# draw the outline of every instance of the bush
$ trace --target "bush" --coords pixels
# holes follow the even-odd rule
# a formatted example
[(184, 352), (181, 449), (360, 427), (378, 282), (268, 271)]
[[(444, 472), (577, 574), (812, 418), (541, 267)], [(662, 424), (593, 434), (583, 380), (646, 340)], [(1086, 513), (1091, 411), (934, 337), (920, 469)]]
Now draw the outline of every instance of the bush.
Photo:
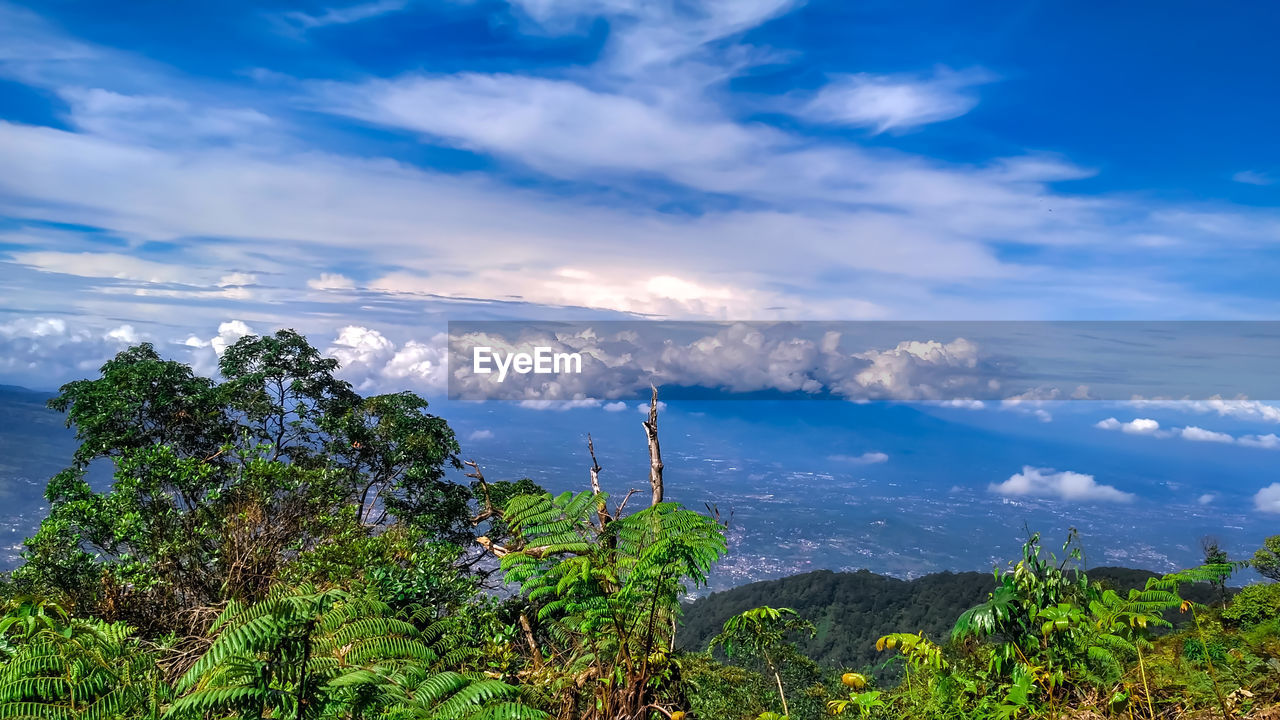
[(1256, 584), (1245, 587), (1233, 600), (1230, 606), (1222, 611), (1222, 618), (1232, 624), (1244, 626), (1254, 625), (1280, 617), (1280, 584)]

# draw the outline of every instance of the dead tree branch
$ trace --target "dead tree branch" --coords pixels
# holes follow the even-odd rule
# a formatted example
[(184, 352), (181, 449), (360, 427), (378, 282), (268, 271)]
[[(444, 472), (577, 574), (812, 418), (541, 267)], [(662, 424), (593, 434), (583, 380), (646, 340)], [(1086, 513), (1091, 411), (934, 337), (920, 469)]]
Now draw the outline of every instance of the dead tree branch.
[(465, 473), (465, 476), (476, 479), (480, 486), (483, 497), (483, 507), (479, 513), (472, 519), (472, 525), (477, 526), (482, 522), (490, 518), (495, 514), (490, 495), (489, 488), (481, 470), (477, 463), (472, 460), (464, 461), (465, 465), (472, 468), (472, 472)]
[(663, 470), (664, 466), (662, 460), (658, 437), (657, 421), (658, 411), (658, 391), (656, 387), (651, 385), (652, 393), (648, 417), (643, 423), (647, 438), (650, 460), (650, 470), (649, 479), (652, 491), (651, 506), (661, 503), (664, 497)]
[(592, 463), (590, 470), (590, 483), (593, 494), (597, 499), (597, 515), (599, 522), (599, 527), (602, 531), (608, 523), (617, 515), (610, 517), (605, 501), (601, 497), (601, 488), (599, 480), (599, 474), (602, 469), (597, 460), (591, 435), (588, 433), (588, 448)]

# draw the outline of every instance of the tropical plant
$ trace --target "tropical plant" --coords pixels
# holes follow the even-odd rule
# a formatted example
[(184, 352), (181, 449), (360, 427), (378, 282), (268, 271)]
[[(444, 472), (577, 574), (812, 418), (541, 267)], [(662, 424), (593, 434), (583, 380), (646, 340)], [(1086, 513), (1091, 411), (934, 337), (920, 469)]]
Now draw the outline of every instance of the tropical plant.
[(859, 717), (870, 717), (876, 709), (886, 707), (886, 703), (881, 699), (882, 691), (874, 690), (859, 692), (852, 692), (847, 699), (833, 700), (828, 703), (828, 708), (832, 715), (846, 714), (851, 710), (855, 711)]
[(377, 600), (352, 597), (341, 591), (304, 587), (297, 590), (277, 589), (257, 605), (230, 604), (210, 629), (214, 638), (209, 648), (176, 683), (180, 696), (165, 713), (167, 718), (236, 716), (309, 718), (382, 715), (414, 717), (435, 720), (536, 720), (547, 716), (519, 702), (518, 688), (466, 668), (475, 653), (450, 632), (450, 621), (435, 621), (422, 630), (410, 620), (395, 616), (389, 606)]
[(726, 655), (732, 659), (744, 659), (762, 662), (775, 681), (784, 715), (791, 715), (783, 685), (780, 666), (785, 659), (799, 654), (794, 644), (788, 641), (788, 636), (800, 634), (814, 635), (816, 630), (812, 623), (799, 617), (793, 609), (764, 606), (745, 611), (728, 619), (725, 623), (722, 632), (711, 641), (711, 648), (722, 647)]
[(173, 696), (151, 649), (134, 635), (134, 629), (121, 623), (76, 620), (59, 629), (49, 626), (41, 627), (24, 639), (8, 662), (0, 670), (0, 718), (27, 718), (47, 720), (106, 720), (116, 718), (158, 718), (162, 707)]
[[(708, 571), (727, 549), (721, 528), (714, 520), (673, 503), (658, 503), (628, 516), (600, 516), (607, 494), (589, 492), (517, 496), (509, 500), (504, 516), (520, 545), (501, 559), (508, 582), (519, 584), (525, 597), (539, 607), (536, 616), (547, 642), (535, 652), (534, 662), (551, 661), (543, 670), (553, 675), (549, 682), (564, 708), (585, 704), (585, 718), (638, 718), (658, 699), (660, 687), (667, 680), (680, 601), (689, 583), (704, 584)], [(578, 697), (582, 687), (589, 688), (584, 697)]]

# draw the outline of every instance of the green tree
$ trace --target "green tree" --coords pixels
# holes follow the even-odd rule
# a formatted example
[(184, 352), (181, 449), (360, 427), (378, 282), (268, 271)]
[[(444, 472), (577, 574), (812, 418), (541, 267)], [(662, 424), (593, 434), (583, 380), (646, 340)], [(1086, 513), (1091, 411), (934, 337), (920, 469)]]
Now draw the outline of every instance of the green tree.
[(1208, 581), (1218, 590), (1221, 603), (1225, 607), (1227, 603), (1226, 582), (1235, 569), (1227, 552), (1222, 548), (1219, 539), (1210, 535), (1201, 538), (1200, 543), (1203, 555), (1203, 568), (1219, 568), (1218, 572), (1213, 573)]
[[(27, 541), (23, 566), (13, 576), (21, 589), (62, 595), (70, 607), (128, 620), (157, 634), (172, 630), (199, 633), (204, 615), (192, 611), (230, 599), (258, 600), (291, 562), (331, 545), (349, 545), (398, 524), (416, 527), (422, 542), (470, 545), (470, 489), (446, 479), (446, 470), (458, 466), (456, 437), (445, 421), (426, 412), (427, 402), (409, 392), (363, 398), (334, 375), (339, 367), (291, 330), (264, 337), (246, 336), (225, 350), (220, 362), (222, 384), (198, 376), (186, 365), (161, 359), (149, 344), (130, 348), (103, 365), (99, 378), (68, 383), (50, 405), (65, 412), (80, 441), (71, 466), (50, 481), (46, 493), (51, 509), (36, 535)], [(90, 486), (85, 471), (97, 459), (114, 464), (113, 484), (102, 492)]]
[(799, 617), (793, 609), (763, 606), (743, 612), (728, 619), (725, 623), (722, 631), (711, 643), (711, 648), (722, 647), (729, 658), (740, 658), (762, 662), (775, 681), (784, 715), (789, 716), (790, 710), (785, 693), (780, 669), (783, 662), (800, 654), (794, 643), (788, 640), (789, 636), (804, 634), (812, 637), (816, 631), (812, 623)]
[(1274, 535), (1266, 538), (1262, 547), (1255, 552), (1250, 565), (1262, 576), (1274, 581), (1280, 581), (1280, 535)]

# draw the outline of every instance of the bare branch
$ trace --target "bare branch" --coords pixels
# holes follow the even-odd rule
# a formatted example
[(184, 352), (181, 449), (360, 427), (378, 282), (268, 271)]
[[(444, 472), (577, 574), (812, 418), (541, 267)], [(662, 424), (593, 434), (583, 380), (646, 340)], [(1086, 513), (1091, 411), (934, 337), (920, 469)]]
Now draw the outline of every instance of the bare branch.
[(592, 492), (597, 498), (597, 515), (599, 523), (599, 528), (602, 530), (613, 518), (609, 515), (605, 501), (600, 499), (601, 493), (601, 488), (599, 480), (599, 474), (602, 469), (595, 455), (593, 441), (590, 434), (588, 434), (588, 448), (592, 463), (590, 470), (590, 481)]
[(650, 461), (650, 473), (649, 478), (652, 491), (651, 507), (662, 502), (664, 496), (663, 473), (664, 466), (662, 461), (658, 437), (657, 421), (658, 411), (658, 391), (656, 386), (651, 385), (652, 392), (648, 418), (643, 423), (647, 436)]
[(620, 517), (623, 510), (632, 496), (638, 492), (638, 490), (633, 488), (629, 490), (627, 494), (619, 504), (615, 510), (613, 516), (614, 518)]
[(521, 612), (519, 615), (519, 622), (532, 657), (534, 669), (539, 669), (543, 662), (542, 654), (536, 640), (530, 621), (525, 613)]
[(724, 519), (718, 506), (710, 503), (704, 503), (704, 506), (713, 520), (718, 524), (726, 529), (730, 526), (733, 516), (733, 511), (731, 507), (728, 520)]
[(477, 463), (471, 459), (463, 463), (472, 468), (472, 472), (465, 473), (465, 476), (476, 479), (480, 485), (483, 496), (483, 508), (472, 520), (473, 527), (490, 518), (495, 514), (490, 495), (489, 488), (481, 470)]

